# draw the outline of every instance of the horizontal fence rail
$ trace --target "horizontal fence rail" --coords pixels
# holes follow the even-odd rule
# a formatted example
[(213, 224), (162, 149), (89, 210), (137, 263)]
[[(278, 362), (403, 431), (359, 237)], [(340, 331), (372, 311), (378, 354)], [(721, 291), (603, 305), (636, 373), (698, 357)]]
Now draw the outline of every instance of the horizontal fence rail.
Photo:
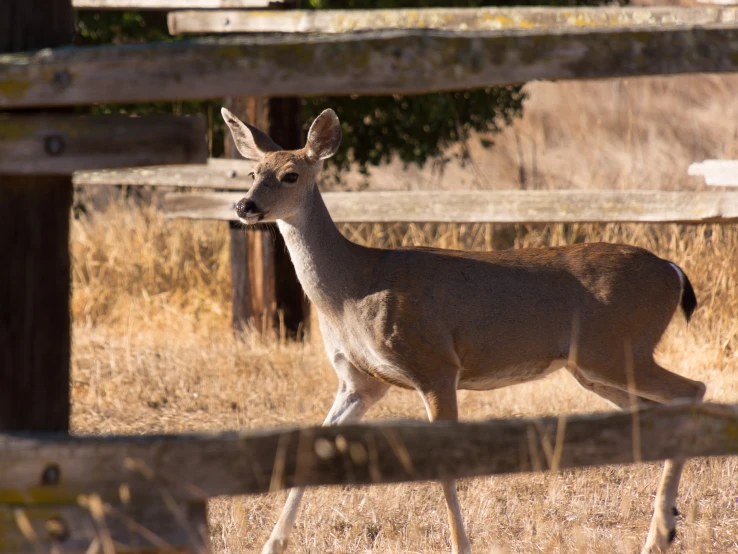
[(738, 160), (705, 160), (705, 161), (691, 164), (688, 169), (688, 174), (694, 176), (703, 176), (706, 184), (716, 186), (738, 186)]
[(30, 114), (6, 114), (0, 114), (0, 174), (59, 175), (71, 175), (75, 170), (86, 169), (192, 163), (201, 164), (207, 160), (206, 121), (203, 116), (183, 117), (168, 115), (133, 117), (118, 115), (87, 115), (42, 113)]
[(0, 504), (0, 524), (3, 532), (1, 545), (3, 554), (29, 554), (52, 553), (75, 554), (108, 553), (145, 554), (167, 553), (190, 554), (206, 554), (211, 551), (209, 545), (205, 503), (181, 503), (150, 498), (145, 502), (103, 502), (95, 496), (86, 497), (82, 496), (68, 504), (60, 505), (41, 504), (20, 506)]
[[(74, 185), (117, 185), (178, 187), (233, 190), (248, 190), (253, 183), (249, 175), (255, 165), (252, 161), (239, 159), (209, 158), (205, 164), (200, 163), (183, 165), (176, 164), (161, 166), (133, 167), (122, 167), (118, 169), (84, 170), (76, 171), (73, 175)], [(706, 185), (727, 186), (738, 186), (738, 160), (707, 160), (690, 164), (688, 171), (688, 175), (704, 177)]]
[(182, 187), (235, 190), (248, 190), (254, 182), (249, 175), (256, 163), (246, 160), (209, 158), (206, 164), (182, 165), (175, 165), (155, 167), (128, 168), (92, 171), (78, 171), (73, 174), (73, 184), (78, 185), (115, 185), (169, 187)]
[(204, 10), (195, 9), (170, 12), (168, 16), (169, 32), (174, 35), (188, 33), (294, 32), (307, 33), (343, 33), (357, 31), (373, 31), (385, 29), (428, 29), (452, 31), (481, 31), (546, 29), (577, 30), (600, 27), (623, 28), (652, 27), (662, 25), (700, 25), (720, 23), (735, 24), (738, 11), (734, 8), (694, 8), (655, 6), (651, 7), (595, 7), (561, 8), (532, 7), (518, 8), (460, 8), (365, 10), (296, 10), (282, 11)]
[(285, 3), (279, 0), (160, 0), (72, 0), (72, 8), (83, 10), (153, 10), (166, 11), (176, 9), (236, 9), (263, 8), (272, 5), (279, 6)]
[(410, 94), (514, 84), (537, 79), (583, 79), (704, 72), (732, 72), (738, 70), (738, 29), (718, 24), (691, 28), (625, 29), (599, 29), (565, 33), (554, 30), (463, 32), (415, 30), (347, 33), (335, 35), (303, 36), (239, 37), (131, 45), (57, 48), (30, 53), (0, 55), (0, 109), (79, 105), (101, 102), (135, 102), (176, 99), (184, 100), (237, 95), (293, 96), (367, 94)]
[[(667, 191), (571, 191), (567, 190), (543, 191), (502, 190), (498, 191), (397, 191), (375, 192), (327, 192), (322, 195), (335, 222), (367, 223), (414, 222), (482, 223), (630, 222), (665, 223), (691, 223), (738, 222), (738, 191), (677, 192)], [(243, 192), (204, 193), (168, 193), (163, 196), (162, 208), (166, 216), (176, 218), (235, 220), (234, 206), (243, 196)]]
[(541, 418), (452, 423), (390, 422), (332, 427), (311, 427), (210, 435), (180, 435), (112, 437), (27, 436), (8, 434), (0, 436), (0, 452), (4, 469), (0, 474), (0, 503), (8, 505), (74, 503), (79, 495), (97, 495), (105, 501), (121, 502), (121, 487), (128, 501), (162, 496), (163, 491), (176, 501), (199, 501), (218, 495), (256, 494), (298, 486), (393, 483), (655, 461), (671, 458), (738, 454), (738, 406), (714, 404), (675, 404), (642, 409), (634, 413), (620, 412)]

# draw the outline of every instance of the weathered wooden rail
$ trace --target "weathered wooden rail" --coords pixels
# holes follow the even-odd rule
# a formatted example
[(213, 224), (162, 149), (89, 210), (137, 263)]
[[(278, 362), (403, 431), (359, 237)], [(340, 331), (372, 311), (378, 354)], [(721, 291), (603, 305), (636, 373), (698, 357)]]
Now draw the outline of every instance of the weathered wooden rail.
[[(431, 222), (440, 223), (568, 223), (573, 222), (720, 223), (738, 222), (738, 193), (731, 191), (710, 191), (688, 192), (683, 191), (535, 190), (501, 190), (497, 191), (396, 191), (374, 192), (324, 192), (325, 203), (336, 222), (363, 223)], [(235, 203), (243, 197), (243, 192), (165, 193), (161, 207), (168, 217), (198, 219), (233, 220)]]
[[(622, 412), (527, 419), (449, 423), (391, 422), (333, 427), (286, 428), (242, 433), (114, 437), (70, 437), (66, 435), (0, 435), (0, 458), (4, 467), (0, 475), (0, 521), (5, 521), (3, 552), (34, 552), (35, 547), (55, 544), (66, 552), (85, 552), (92, 540), (105, 540), (102, 531), (107, 531), (108, 539), (129, 547), (126, 551), (143, 552), (166, 545), (199, 552), (206, 548), (204, 500), (212, 496), (262, 493), (298, 486), (394, 483), (537, 471), (550, 471), (604, 465), (656, 461), (676, 457), (738, 455), (738, 407), (714, 404), (677, 404), (643, 409), (635, 413)], [(23, 517), (37, 539), (34, 546), (24, 526)]]
[(86, 10), (154, 10), (163, 11), (181, 9), (238, 9), (263, 8), (272, 5), (280, 5), (288, 3), (280, 0), (72, 0), (72, 5), (75, 9)]
[(170, 34), (268, 32), (291, 33), (339, 33), (401, 29), (457, 31), (472, 31), (529, 30), (536, 29), (573, 31), (597, 28), (653, 28), (657, 26), (691, 26), (713, 24), (735, 24), (738, 11), (734, 8), (683, 8), (671, 6), (629, 7), (575, 7), (567, 8), (531, 7), (495, 8), (446, 8), (424, 9), (325, 10), (258, 11), (244, 10), (186, 10), (170, 12), (168, 16)]
[[(204, 163), (171, 165), (76, 171), (73, 175), (73, 184), (100, 186), (113, 185), (192, 188), (197, 189), (236, 191), (247, 191), (253, 182), (249, 175), (256, 163), (242, 159), (210, 158)], [(665, 212), (682, 209), (683, 213), (696, 213), (696, 208), (687, 208), (689, 212), (680, 207), (688, 204), (692, 198), (717, 199), (721, 201), (713, 204), (715, 211), (722, 205), (729, 211), (732, 204), (732, 193), (719, 196), (704, 195), (702, 191), (603, 191), (591, 190), (569, 191), (518, 191), (511, 182), (510, 190), (478, 191), (472, 194), (490, 195), (504, 194), (511, 197), (536, 198), (538, 203), (552, 202), (552, 207), (546, 210), (555, 210), (557, 205), (564, 205), (568, 213), (582, 208), (588, 214), (596, 210), (580, 203), (564, 203), (566, 198), (588, 201), (592, 198), (599, 204), (608, 201), (620, 203), (622, 211), (630, 210), (627, 206), (640, 206), (637, 213), (657, 211), (662, 205)], [(688, 175), (704, 177), (706, 185), (731, 186), (738, 183), (738, 160), (707, 160), (690, 164)], [(216, 219), (228, 220), (236, 216), (227, 212), (231, 207), (231, 200), (237, 195), (218, 194), (212, 198), (209, 193), (207, 211), (218, 210)], [(168, 202), (193, 212), (193, 218), (199, 218), (197, 201), (201, 197), (185, 195), (170, 196)], [(394, 194), (411, 195), (410, 191), (388, 191), (373, 199), (382, 202), (381, 197)], [(437, 191), (430, 194), (451, 195), (452, 191), (444, 192)], [(404, 222), (408, 215), (399, 220)]]
[(133, 168), (110, 169), (90, 171), (78, 171), (73, 174), (73, 184), (80, 186), (86, 185), (91, 186), (121, 185), (134, 186), (172, 187), (202, 188), (206, 189), (247, 190), (254, 184), (249, 174), (255, 164), (251, 161), (231, 159), (210, 158), (203, 164), (170, 165), (166, 166), (152, 166)]
[(698, 72), (732, 72), (738, 70), (738, 29), (722, 24), (681, 28), (659, 27), (647, 29), (614, 28), (564, 32), (553, 30), (463, 32), (410, 30), (344, 33), (335, 35), (260, 37), (249, 36), (134, 45), (48, 49), (39, 53), (0, 54), (0, 109), (82, 105), (99, 102), (136, 102), (172, 99), (197, 99), (230, 95), (302, 96), (364, 94), (413, 94), (521, 83), (537, 79), (589, 79)]
[(163, 115), (132, 117), (118, 115), (106, 116), (82, 116), (75, 114), (14, 114), (0, 113), (0, 174), (70, 175), (75, 171), (85, 169), (143, 166), (162, 164), (204, 163), (207, 159), (207, 148), (204, 138), (206, 134), (206, 122), (204, 116), (182, 117)]

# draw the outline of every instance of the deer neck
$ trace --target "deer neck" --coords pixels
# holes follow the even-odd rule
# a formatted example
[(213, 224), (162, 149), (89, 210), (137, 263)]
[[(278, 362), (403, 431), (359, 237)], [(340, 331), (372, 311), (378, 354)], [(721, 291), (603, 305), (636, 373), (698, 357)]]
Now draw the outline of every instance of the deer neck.
[(360, 258), (366, 249), (349, 241), (338, 230), (329, 213), (317, 186), (313, 183), (303, 208), (299, 213), (286, 220), (276, 220), (287, 246), (299, 280), (309, 299), (321, 310), (340, 310), (345, 300), (351, 297), (360, 289), (361, 285), (357, 278), (362, 273), (356, 269), (362, 267)]

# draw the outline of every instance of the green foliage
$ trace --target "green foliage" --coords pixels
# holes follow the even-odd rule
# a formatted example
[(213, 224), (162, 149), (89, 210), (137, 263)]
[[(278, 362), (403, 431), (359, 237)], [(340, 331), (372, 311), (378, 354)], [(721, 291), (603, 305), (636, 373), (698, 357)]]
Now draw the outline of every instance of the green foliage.
[(75, 11), (75, 43), (83, 45), (136, 43), (152, 41), (164, 41), (168, 42), (179, 39), (168, 34), (165, 12), (130, 12), (108, 11)]
[(344, 169), (354, 162), (364, 174), (370, 166), (390, 162), (395, 155), (406, 164), (413, 163), (421, 167), (430, 159), (442, 162), (447, 160), (444, 155), (448, 148), (460, 143), (462, 147), (456, 155), (461, 157), (462, 163), (468, 158), (468, 149), (463, 147), (473, 131), (478, 133), (485, 147), (492, 146), (491, 136), (522, 113), (524, 95), (517, 85), (476, 90), (414, 96), (334, 97), (309, 98), (304, 103), (303, 111), (306, 121), (311, 121), (325, 108), (332, 107), (341, 119), (344, 138), (342, 149), (330, 160), (336, 169)]

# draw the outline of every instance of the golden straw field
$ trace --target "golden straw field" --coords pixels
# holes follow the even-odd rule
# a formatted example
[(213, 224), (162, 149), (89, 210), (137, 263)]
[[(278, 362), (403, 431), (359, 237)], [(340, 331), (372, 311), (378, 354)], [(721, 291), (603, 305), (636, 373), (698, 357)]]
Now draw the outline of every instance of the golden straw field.
[[(319, 424), (331, 404), (337, 381), (320, 347), (251, 334), (236, 339), (230, 332), (230, 279), (228, 261), (228, 225), (222, 222), (164, 221), (152, 204), (117, 199), (73, 221), (73, 431), (77, 433), (132, 433), (237, 430), (296, 423)], [(524, 118), (497, 139), (497, 146), (489, 153), (473, 146), (473, 167), (448, 167), (442, 176), (427, 170), (401, 173), (398, 164), (374, 172), (371, 188), (500, 188), (519, 185), (522, 166), (527, 188), (700, 188), (700, 181), (685, 176), (688, 163), (710, 157), (735, 157), (738, 152), (736, 77), (693, 76), (623, 82), (532, 84)], [(503, 232), (514, 237), (516, 247), (562, 244), (575, 241), (617, 241), (643, 246), (680, 265), (691, 278), (700, 304), (688, 328), (679, 313), (659, 348), (659, 361), (666, 367), (707, 384), (708, 401), (738, 403), (738, 225), (584, 225), (503, 228), (481, 225), (451, 226), (408, 225), (343, 227), (355, 241), (381, 246), (433, 244), (440, 247), (478, 249), (492, 247)], [(458, 494), (474, 553), (635, 553), (645, 539), (661, 464), (650, 464), (544, 474), (505, 476), (460, 481)], [(290, 553), (360, 552), (435, 553), (450, 549), (442, 489), (433, 483), (396, 486), (324, 488), (308, 492), (291, 539)], [(738, 458), (690, 461), (680, 487), (678, 534), (674, 553), (738, 553)], [(611, 410), (604, 401), (578, 387), (568, 373), (560, 372), (541, 381), (485, 393), (460, 392), (460, 409), (463, 420)], [(217, 553), (259, 552), (270, 532), (286, 495), (214, 499), (209, 506), (212, 542)], [(368, 418), (425, 418), (425, 409), (417, 394), (394, 390), (369, 412)]]

